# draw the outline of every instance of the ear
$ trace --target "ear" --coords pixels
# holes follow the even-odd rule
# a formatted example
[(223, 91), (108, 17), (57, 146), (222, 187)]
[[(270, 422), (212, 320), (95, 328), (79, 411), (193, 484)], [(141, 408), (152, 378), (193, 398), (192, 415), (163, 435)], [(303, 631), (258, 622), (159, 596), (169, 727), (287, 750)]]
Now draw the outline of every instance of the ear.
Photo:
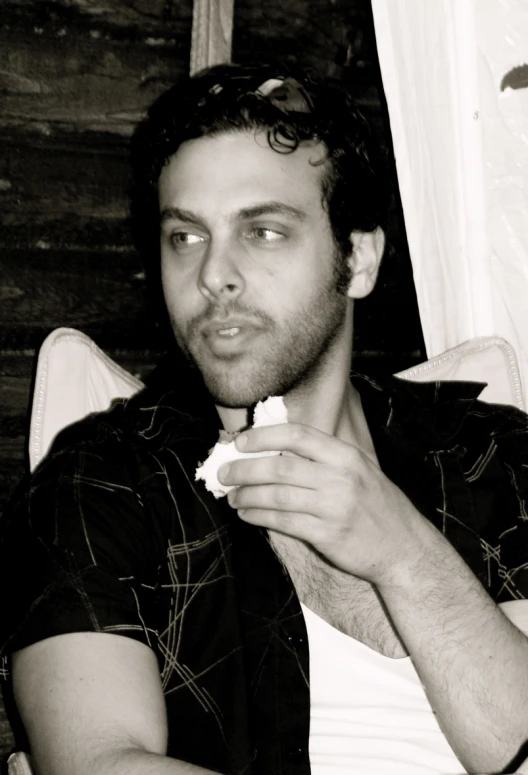
[(377, 279), (379, 269), (385, 246), (385, 234), (379, 226), (373, 232), (352, 232), (350, 236), (352, 251), (348, 261), (352, 271), (352, 275), (347, 294), (350, 298), (362, 298), (368, 295), (373, 289)]

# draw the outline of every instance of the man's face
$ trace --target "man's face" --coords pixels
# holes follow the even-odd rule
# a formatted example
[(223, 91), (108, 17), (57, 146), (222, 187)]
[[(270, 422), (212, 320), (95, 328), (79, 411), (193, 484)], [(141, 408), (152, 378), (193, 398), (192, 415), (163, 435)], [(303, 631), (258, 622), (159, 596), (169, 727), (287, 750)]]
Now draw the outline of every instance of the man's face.
[(300, 147), (291, 154), (279, 154), (268, 146), (266, 135), (241, 132), (189, 141), (182, 145), (163, 170), (159, 182), (162, 278), (164, 293), (175, 336), (182, 350), (196, 363), (216, 404), (228, 407), (247, 407), (270, 395), (283, 395), (325, 369), (335, 347), (344, 341), (348, 298), (336, 289), (335, 261), (340, 261), (322, 201), (321, 182), (324, 166), (312, 164), (322, 158), (323, 150), (320, 146)]

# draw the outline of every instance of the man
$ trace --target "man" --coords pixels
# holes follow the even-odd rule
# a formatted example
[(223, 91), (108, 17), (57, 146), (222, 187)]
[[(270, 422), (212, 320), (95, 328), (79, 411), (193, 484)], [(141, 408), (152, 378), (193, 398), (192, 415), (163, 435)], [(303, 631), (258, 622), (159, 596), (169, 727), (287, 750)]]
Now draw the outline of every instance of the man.
[[(361, 117), (337, 85), (267, 68), (216, 67), (166, 94), (153, 109), (140, 144), (147, 213), (155, 197), (160, 234), (162, 287), (175, 338), (194, 366), (183, 379), (168, 359), (143, 393), (64, 431), (22, 495), (4, 532), (4, 565), (17, 595), (8, 616), (4, 653), (13, 652), (13, 691), (40, 773), (270, 773), (405, 772), (499, 772), (515, 757), (528, 735), (528, 641), (497, 604), (522, 600), (527, 592), (526, 416), (512, 408), (487, 406), (476, 400), (483, 385), (455, 383), (420, 385), (392, 379), (384, 388), (356, 375), (350, 382), (353, 301), (373, 289), (384, 244), (381, 200)], [(220, 428), (238, 434), (235, 445), (246, 452), (279, 451), (280, 455), (240, 459), (219, 470), (220, 481), (235, 488), (218, 501), (194, 479), (195, 468), (215, 442)], [(253, 404), (271, 395), (284, 395), (289, 424), (247, 430)]]

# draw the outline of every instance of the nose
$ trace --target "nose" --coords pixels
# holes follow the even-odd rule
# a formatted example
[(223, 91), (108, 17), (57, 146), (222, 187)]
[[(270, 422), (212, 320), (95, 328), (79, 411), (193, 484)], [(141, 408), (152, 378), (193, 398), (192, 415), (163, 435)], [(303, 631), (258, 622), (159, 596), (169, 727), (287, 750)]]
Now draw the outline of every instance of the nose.
[(208, 300), (221, 301), (230, 301), (236, 299), (244, 290), (245, 282), (240, 269), (235, 247), (231, 245), (216, 243), (212, 240), (208, 244), (207, 250), (203, 258), (198, 283), (200, 291)]

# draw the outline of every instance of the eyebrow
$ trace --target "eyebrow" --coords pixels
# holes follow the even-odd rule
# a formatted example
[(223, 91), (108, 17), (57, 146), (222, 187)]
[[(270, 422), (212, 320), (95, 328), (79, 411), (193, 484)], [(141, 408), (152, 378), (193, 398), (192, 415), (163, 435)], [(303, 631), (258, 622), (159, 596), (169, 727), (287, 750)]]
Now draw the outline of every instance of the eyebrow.
[(281, 202), (271, 201), (241, 209), (236, 216), (236, 220), (247, 220), (265, 215), (282, 215), (291, 217), (299, 221), (304, 221), (308, 215), (304, 211), (290, 205)]
[[(270, 201), (261, 203), (242, 209), (236, 213), (233, 220), (242, 221), (260, 217), (264, 215), (281, 215), (291, 217), (298, 221), (305, 221), (308, 215), (303, 211), (291, 205), (276, 201)], [(191, 211), (175, 207), (167, 207), (162, 210), (160, 214), (160, 222), (163, 223), (170, 220), (178, 220), (186, 223), (203, 224), (203, 219), (199, 216)]]
[(179, 220), (183, 222), (194, 223), (201, 223), (200, 217), (190, 211), (175, 207), (168, 207), (162, 209), (160, 213), (160, 222), (163, 223), (170, 220)]

